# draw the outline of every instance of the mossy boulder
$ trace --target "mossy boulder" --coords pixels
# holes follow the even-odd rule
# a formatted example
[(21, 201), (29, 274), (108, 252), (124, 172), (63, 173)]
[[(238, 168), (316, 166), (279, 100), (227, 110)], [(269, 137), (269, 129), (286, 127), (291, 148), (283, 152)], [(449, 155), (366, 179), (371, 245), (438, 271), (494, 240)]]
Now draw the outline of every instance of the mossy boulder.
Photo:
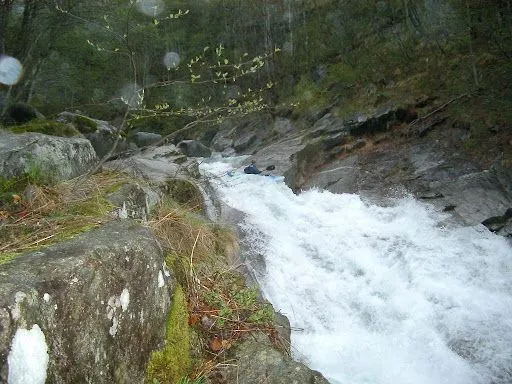
[(14, 133), (21, 133), (32, 132), (55, 136), (66, 137), (80, 136), (80, 133), (74, 126), (60, 122), (50, 120), (40, 119), (36, 119), (27, 123), (19, 125), (11, 126), (9, 128), (10, 131)]
[[(11, 382), (10, 373), (30, 368), (21, 361), (17, 363), (8, 362), (8, 357), (24, 350), (12, 348), (14, 336), (20, 330), (33, 330), (37, 326), (44, 337), (48, 355), (48, 364), (44, 369), (46, 382), (57, 383), (144, 383), (146, 367), (151, 352), (161, 346), (171, 303), (171, 295), (174, 290), (174, 279), (165, 266), (161, 247), (151, 231), (130, 220), (112, 222), (99, 229), (88, 232), (66, 242), (20, 256), (0, 266), (0, 382)], [(25, 364), (32, 364), (30, 360), (25, 360)]]
[(73, 126), (80, 132), (84, 134), (89, 133), (95, 132), (98, 127), (98, 123), (96, 120), (80, 114), (68, 112), (61, 112), (58, 117), (56, 121), (69, 124)]
[(70, 179), (85, 173), (90, 170), (98, 160), (90, 142), (82, 138), (68, 138), (52, 136), (36, 133), (13, 134), (6, 131), (0, 131), (0, 176), (7, 178), (29, 175), (43, 182), (53, 182)]

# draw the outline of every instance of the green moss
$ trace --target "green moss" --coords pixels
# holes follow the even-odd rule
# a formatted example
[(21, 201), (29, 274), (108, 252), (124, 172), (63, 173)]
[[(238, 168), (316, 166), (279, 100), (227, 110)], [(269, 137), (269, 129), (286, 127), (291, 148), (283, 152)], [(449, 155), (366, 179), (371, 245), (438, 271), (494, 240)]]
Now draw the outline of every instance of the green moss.
[(49, 135), (67, 137), (76, 136), (80, 134), (78, 130), (68, 124), (52, 121), (41, 119), (36, 119), (25, 124), (13, 126), (9, 127), (9, 130), (14, 133), (18, 133), (33, 132)]
[(151, 383), (155, 382), (166, 383), (178, 383), (180, 379), (186, 375), (191, 367), (190, 350), (190, 334), (188, 322), (188, 312), (186, 299), (182, 288), (178, 285), (175, 291), (173, 305), (169, 314), (166, 327), (166, 339), (164, 349), (152, 353), (147, 368), (147, 382)]
[(12, 260), (16, 257), (20, 255), (22, 253), (10, 252), (8, 253), (6, 253), (0, 254), (0, 265), (5, 264)]

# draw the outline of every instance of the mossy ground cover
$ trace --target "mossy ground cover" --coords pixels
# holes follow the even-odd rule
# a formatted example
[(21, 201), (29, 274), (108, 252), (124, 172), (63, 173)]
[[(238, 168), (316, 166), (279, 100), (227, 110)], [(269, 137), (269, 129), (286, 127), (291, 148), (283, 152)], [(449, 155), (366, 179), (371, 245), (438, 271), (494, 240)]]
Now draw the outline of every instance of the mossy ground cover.
[[(423, 45), (411, 46), (410, 59), (403, 56), (387, 43), (376, 43), (353, 50), (352, 55), (360, 58), (355, 65), (351, 65), (350, 55), (333, 58), (325, 65), (325, 77), (315, 82), (310, 76), (303, 76), (294, 88), (294, 95), (289, 101), (297, 104), (295, 114), (300, 116), (310, 110), (328, 109), (343, 120), (349, 120), (362, 116), (368, 116), (389, 106), (415, 106), (421, 99), (434, 98), (434, 102), (422, 107), (415, 107), (419, 118), (432, 114), (446, 116), (446, 123), (436, 129), (449, 129), (453, 126), (465, 125), (468, 129), (467, 140), (459, 149), (485, 167), (490, 165), (499, 156), (503, 156), (504, 166), (512, 166), (512, 90), (512, 65), (509, 59), (492, 52), (486, 46), (476, 46), (474, 58), (467, 52), (454, 49), (440, 53), (427, 48)], [(479, 83), (475, 84), (471, 68), (471, 60), (475, 60)], [(395, 57), (395, 66), (389, 66), (390, 57)], [(447, 107), (435, 112), (438, 108), (447, 103)], [(372, 62), (372, 58), (386, 58)]]
[[(277, 342), (278, 336), (274, 326), (275, 315), (271, 306), (261, 300), (256, 287), (247, 287), (244, 277), (236, 271), (233, 258), (237, 251), (237, 241), (231, 230), (207, 221), (203, 216), (171, 200), (166, 200), (160, 207), (150, 225), (159, 238), (167, 253), (166, 263), (174, 272), (179, 284), (183, 289), (187, 303), (190, 338), (191, 367), (187, 377), (193, 380), (206, 376), (225, 361), (227, 350), (253, 332), (264, 332), (273, 340)], [(161, 370), (166, 371), (166, 365), (161, 363), (167, 359), (161, 355), (162, 351), (156, 357), (158, 364), (152, 361), (148, 367), (148, 375), (150, 379), (163, 378), (168, 381), (157, 381), (177, 383), (178, 376), (174, 375), (170, 382), (165, 372), (157, 373)]]

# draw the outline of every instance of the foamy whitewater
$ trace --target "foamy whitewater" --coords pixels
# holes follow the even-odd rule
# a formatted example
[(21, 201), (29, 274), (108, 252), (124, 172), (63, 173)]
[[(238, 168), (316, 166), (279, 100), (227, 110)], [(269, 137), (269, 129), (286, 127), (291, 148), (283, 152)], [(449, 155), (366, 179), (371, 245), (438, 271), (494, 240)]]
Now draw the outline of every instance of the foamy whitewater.
[(332, 383), (369, 384), (435, 384), (512, 383), (512, 248), (506, 240), (489, 232), (483, 227), (444, 227), (449, 216), (411, 198), (401, 199), (392, 207), (365, 205), (357, 195), (345, 194), (340, 195), (314, 190), (295, 195), (283, 182), (275, 182), (266, 177), (240, 174), (231, 177), (225, 174), (234, 166), (226, 161), (201, 165), (202, 170), (210, 179), (224, 203), (248, 215), (241, 227), (247, 233), (246, 241), (252, 252), (264, 257), (265, 269), (255, 271), (264, 294), (291, 322), (294, 357), (322, 373)]

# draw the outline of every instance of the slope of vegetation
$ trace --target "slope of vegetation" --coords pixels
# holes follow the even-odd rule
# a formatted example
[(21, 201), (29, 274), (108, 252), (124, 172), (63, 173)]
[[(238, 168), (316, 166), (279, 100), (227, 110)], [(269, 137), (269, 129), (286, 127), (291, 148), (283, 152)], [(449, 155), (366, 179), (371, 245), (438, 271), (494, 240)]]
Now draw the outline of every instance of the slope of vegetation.
[[(470, 139), (465, 149), (482, 155), (495, 146), (493, 154), (510, 149), (510, 130), (512, 94), (512, 9), (510, 1), (448, 0), (364, 0), (360, 1), (340, 0), (279, 0), (186, 2), (181, 0), (161, 0), (150, 12), (142, 6), (146, 2), (125, 0), (80, 2), (73, 0), (56, 5), (51, 2), (7, 0), (0, 10), (0, 53), (16, 57), (24, 64), (25, 72), (22, 81), (9, 92), (2, 90), (4, 103), (28, 102), (47, 114), (75, 108), (94, 117), (112, 120), (123, 116), (125, 103), (131, 105), (131, 123), (134, 127), (166, 133), (197, 119), (214, 120), (206, 118), (237, 104), (234, 114), (266, 106), (293, 105), (298, 117), (330, 107), (344, 119), (371, 113), (390, 104), (413, 104), (430, 97), (438, 100), (425, 114), (453, 98), (466, 94), (470, 96), (450, 107), (451, 120), (470, 125)], [(258, 66), (257, 71), (242, 75), (244, 62), (251, 68), (253, 57)], [(151, 120), (136, 121), (141, 116), (148, 116)], [(129, 100), (135, 91), (137, 100)]]

